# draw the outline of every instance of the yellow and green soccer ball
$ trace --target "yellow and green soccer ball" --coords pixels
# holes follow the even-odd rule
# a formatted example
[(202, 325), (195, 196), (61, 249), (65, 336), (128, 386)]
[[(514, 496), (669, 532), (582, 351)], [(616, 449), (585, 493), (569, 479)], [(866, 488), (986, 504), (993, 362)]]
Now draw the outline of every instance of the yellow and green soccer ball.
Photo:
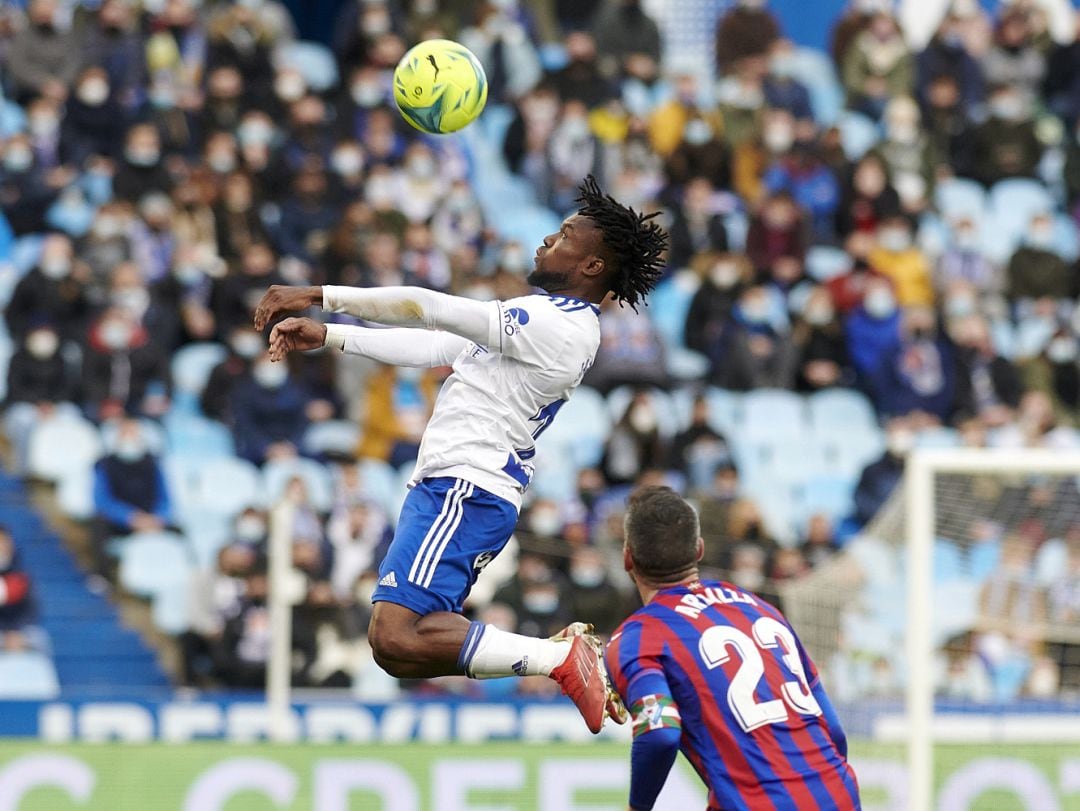
[(412, 126), (427, 133), (444, 134), (455, 132), (466, 126), (478, 117), (485, 106), (488, 90), (486, 76), (480, 63), (473, 53), (459, 43), (442, 39), (435, 39), (419, 43), (407, 52), (397, 66), (394, 75), (394, 97), (401, 114)]

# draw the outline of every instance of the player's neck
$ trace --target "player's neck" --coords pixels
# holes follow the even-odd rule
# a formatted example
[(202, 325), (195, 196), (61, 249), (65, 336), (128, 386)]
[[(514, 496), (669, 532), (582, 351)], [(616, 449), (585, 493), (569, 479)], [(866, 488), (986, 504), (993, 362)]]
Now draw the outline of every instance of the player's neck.
[(598, 305), (602, 303), (608, 292), (590, 288), (588, 289), (577, 287), (576, 288), (558, 289), (553, 289), (543, 288), (545, 293), (554, 296), (562, 296), (589, 302)]
[(635, 581), (643, 604), (646, 605), (651, 602), (660, 591), (677, 586), (686, 586), (699, 580), (700, 576), (696, 566), (693, 570), (688, 571), (685, 575), (669, 581), (661, 582), (654, 582), (637, 575)]

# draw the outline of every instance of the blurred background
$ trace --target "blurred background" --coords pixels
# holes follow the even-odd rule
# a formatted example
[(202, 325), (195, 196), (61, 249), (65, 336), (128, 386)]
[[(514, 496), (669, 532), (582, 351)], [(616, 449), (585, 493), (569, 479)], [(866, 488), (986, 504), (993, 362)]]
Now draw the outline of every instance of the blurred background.
[[(1080, 501), (1074, 477), (941, 476), (934, 553), (934, 673), (905, 670), (903, 466), (913, 448), (1079, 449), (1080, 22), (1068, 0), (769, 0), (241, 0), (36, 0), (0, 6), (0, 386), (4, 448), (0, 501), (0, 808), (457, 809), (623, 807), (628, 771), (624, 730), (608, 731), (594, 744), (547, 679), (398, 683), (375, 667), (364, 637), (373, 590), (427, 418), (447, 369), (418, 372), (318, 352), (270, 365), (251, 307), (269, 284), (418, 285), (480, 299), (524, 295), (533, 250), (572, 208), (576, 185), (590, 172), (621, 202), (662, 213), (672, 237), (665, 278), (641, 312), (606, 305), (598, 361), (544, 438), (516, 536), (473, 590), (469, 615), (524, 634), (546, 635), (579, 618), (608, 634), (637, 604), (620, 566), (623, 500), (635, 484), (666, 482), (695, 501), (707, 543), (704, 569), (779, 603), (805, 640), (846, 720), (868, 808), (906, 809), (904, 754), (895, 722), (908, 678), (932, 679), (942, 714), (959, 713), (936, 773), (940, 808), (1076, 808), (1080, 782)], [(456, 38), (478, 54), (490, 82), (488, 109), (458, 136), (430, 137), (409, 129), (392, 106), (390, 72), (410, 43), (430, 37)], [(292, 745), (254, 745), (271, 734), (263, 693), (272, 632), (268, 616), (267, 512), (287, 494), (296, 501), (290, 574), (279, 584), (292, 606)], [(673, 776), (663, 808), (703, 807), (704, 795), (687, 768)]]

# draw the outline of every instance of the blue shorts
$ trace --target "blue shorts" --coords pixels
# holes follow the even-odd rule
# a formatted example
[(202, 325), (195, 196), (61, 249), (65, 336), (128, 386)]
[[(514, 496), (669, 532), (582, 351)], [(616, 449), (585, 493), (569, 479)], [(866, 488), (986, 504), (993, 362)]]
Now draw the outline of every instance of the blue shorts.
[(506, 545), (517, 523), (517, 510), (513, 504), (461, 479), (449, 477), (426, 478), (410, 490), (403, 504), (393, 541), (379, 569), (379, 580), (371, 602), (393, 602), (424, 616), (437, 611), (461, 612), (465, 601), (479, 573)]

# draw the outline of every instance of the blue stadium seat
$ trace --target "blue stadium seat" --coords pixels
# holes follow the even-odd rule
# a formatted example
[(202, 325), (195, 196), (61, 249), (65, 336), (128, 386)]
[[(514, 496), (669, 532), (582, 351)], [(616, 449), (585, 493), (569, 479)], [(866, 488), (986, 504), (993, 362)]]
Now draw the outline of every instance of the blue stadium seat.
[(538, 441), (538, 447), (571, 456), (578, 467), (591, 467), (598, 464), (602, 455), (605, 442), (610, 434), (612, 419), (603, 396), (589, 386), (580, 386), (562, 407), (543, 435)]
[(175, 587), (179, 584), (186, 586), (192, 567), (192, 557), (184, 538), (174, 533), (137, 533), (129, 537), (120, 550), (119, 582), (127, 590), (142, 597), (152, 597), (164, 590)]
[(168, 413), (164, 421), (171, 453), (175, 455), (187, 455), (204, 459), (219, 457), (231, 457), (235, 455), (235, 444), (231, 433), (225, 425), (217, 421), (189, 414), (184, 414), (173, 410)]
[(810, 421), (815, 431), (827, 433), (832, 429), (855, 428), (872, 432), (878, 430), (877, 416), (869, 400), (861, 393), (851, 389), (833, 388), (811, 394), (807, 399), (809, 411)]
[(881, 141), (881, 131), (879, 127), (873, 120), (862, 114), (850, 111), (844, 111), (840, 116), (838, 123), (842, 148), (846, 157), (851, 161), (857, 161)]
[(229, 351), (223, 344), (212, 342), (201, 342), (187, 345), (181, 348), (173, 355), (170, 366), (174, 388), (173, 397), (174, 406), (192, 414), (198, 414), (198, 401), (213, 369), (227, 357)]
[[(359, 473), (365, 495), (376, 503), (388, 514), (397, 515), (402, 497), (399, 472), (383, 461), (374, 459), (362, 459), (358, 464)], [(407, 469), (411, 472), (413, 465), (406, 465)]]
[(806, 254), (805, 265), (808, 275), (817, 282), (823, 283), (849, 272), (853, 265), (853, 260), (847, 252), (841, 248), (823, 245), (815, 245), (810, 247)]
[(493, 222), (498, 222), (500, 236), (505, 240), (514, 240), (522, 244), (527, 251), (540, 244), (545, 237), (558, 231), (561, 223), (560, 218), (546, 207), (522, 205), (500, 211), (491, 211), (485, 212)]
[(741, 429), (750, 438), (804, 438), (807, 428), (805, 404), (803, 398), (792, 392), (780, 389), (758, 389), (746, 393), (742, 399), (742, 416)]
[(40, 421), (33, 429), (29, 440), (28, 468), (30, 473), (37, 478), (52, 482), (60, 481), (67, 475), (83, 472), (92, 467), (102, 453), (102, 445), (98, 429), (88, 420), (68, 414), (59, 413), (54, 417)]
[(209, 460), (203, 464), (198, 473), (198, 487), (192, 509), (230, 515), (238, 513), (247, 507), (258, 505), (260, 497), (260, 473), (253, 464), (243, 459), (232, 457), (223, 457)]
[(314, 456), (322, 456), (329, 454), (351, 455), (355, 453), (360, 437), (360, 430), (357, 424), (348, 420), (327, 420), (314, 423), (309, 427), (302, 438), (301, 445), (305, 453)]
[(683, 271), (674, 274), (661, 282), (651, 295), (646, 312), (668, 349), (684, 346), (684, 330), (688, 310), (691, 302), (700, 285), (700, 279), (692, 271)]
[(308, 40), (298, 40), (278, 45), (274, 52), (276, 68), (289, 67), (296, 69), (303, 77), (309, 88), (318, 93), (322, 93), (335, 87), (339, 80), (337, 62), (332, 51), (326, 46), (320, 43)]
[(950, 222), (963, 218), (969, 218), (978, 223), (985, 217), (987, 206), (987, 194), (983, 187), (975, 181), (965, 178), (947, 178), (936, 182), (934, 193), (934, 203), (941, 215)]
[(48, 700), (57, 698), (60, 693), (60, 686), (56, 671), (49, 657), (39, 652), (1, 652), (0, 657), (0, 700)]
[(829, 126), (836, 122), (843, 108), (845, 94), (837, 76), (831, 59), (825, 52), (811, 48), (799, 48), (794, 52), (795, 74), (810, 93), (811, 106), (817, 123), (824, 126)]
[(233, 516), (212, 512), (192, 510), (185, 513), (180, 520), (182, 529), (194, 556), (196, 566), (212, 566), (219, 550), (229, 541), (232, 530)]
[(821, 448), (830, 470), (839, 476), (857, 478), (868, 464), (878, 459), (884, 453), (885, 447), (884, 435), (882, 431), (841, 430), (839, 427), (826, 433), (819, 433), (816, 440)]
[(333, 502), (333, 486), (330, 473), (324, 465), (309, 459), (297, 458), (270, 461), (265, 464), (262, 471), (262, 490), (265, 504), (269, 507), (276, 505), (283, 495), (287, 484), (295, 476), (301, 477), (305, 484), (309, 501), (313, 508), (318, 512), (324, 513), (329, 511)]
[[(666, 390), (650, 387), (648, 391), (653, 401), (659, 423), (660, 433), (665, 436), (672, 436), (686, 426), (680, 424), (678, 420), (678, 411), (673, 404), (671, 396)], [(621, 419), (630, 403), (635, 392), (635, 386), (625, 385), (614, 389), (607, 395), (607, 406), (613, 425)]]
[(808, 521), (811, 516), (821, 513), (829, 517), (834, 524), (851, 514), (854, 508), (853, 501), (854, 488), (857, 483), (853, 478), (845, 477), (819, 475), (807, 480), (802, 487), (799, 506), (802, 522)]
[(572, 502), (576, 495), (577, 476), (579, 469), (572, 458), (551, 448), (540, 445), (535, 460), (535, 473), (530, 485), (530, 491), (536, 498), (549, 499), (561, 503)]
[(1036, 180), (1025, 178), (1009, 178), (998, 182), (989, 190), (988, 201), (991, 212), (999, 218), (1023, 223), (1025, 231), (1031, 219), (1035, 214), (1053, 212), (1057, 207), (1055, 201), (1045, 185)]
[(186, 584), (179, 585), (175, 584), (158, 593), (153, 600), (152, 607), (152, 617), (155, 627), (164, 633), (174, 635), (180, 634), (189, 628), (189, 600), (190, 590)]
[[(150, 452), (156, 455), (161, 455), (166, 451), (168, 444), (166, 433), (160, 424), (150, 419), (141, 419), (139, 421), (144, 439)], [(119, 430), (119, 420), (111, 420), (100, 425), (103, 448), (106, 453), (110, 453), (114, 450), (116, 438)]]

